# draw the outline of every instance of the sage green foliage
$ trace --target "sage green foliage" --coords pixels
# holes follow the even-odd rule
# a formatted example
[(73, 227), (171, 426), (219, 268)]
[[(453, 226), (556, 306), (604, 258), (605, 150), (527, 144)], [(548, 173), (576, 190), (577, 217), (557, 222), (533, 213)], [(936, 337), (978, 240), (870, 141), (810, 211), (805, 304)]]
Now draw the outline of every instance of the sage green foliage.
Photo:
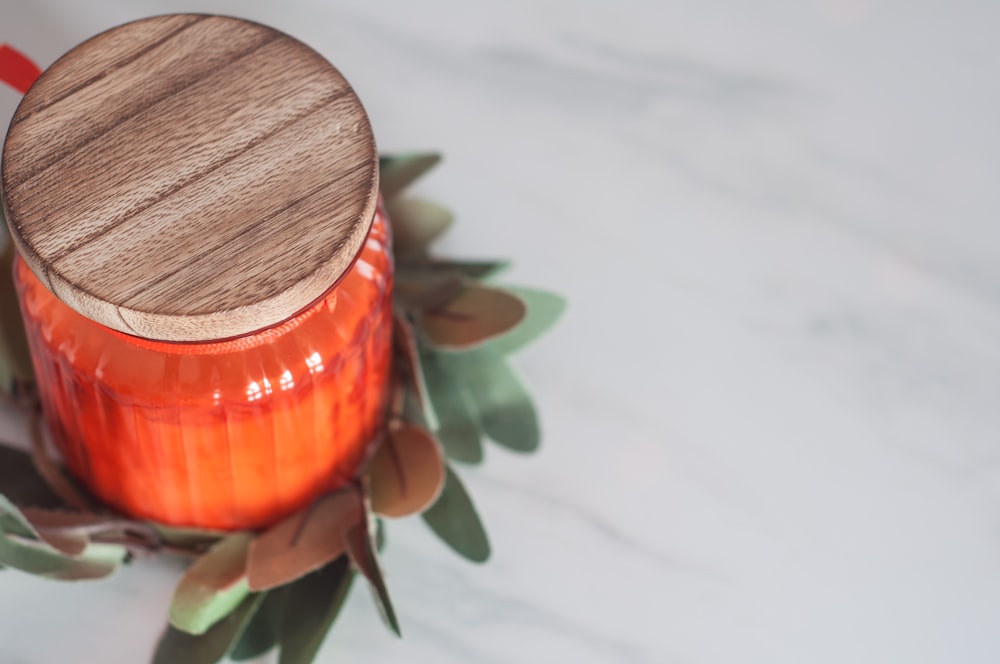
[(491, 341), (490, 345), (500, 353), (508, 355), (517, 351), (539, 338), (555, 325), (565, 311), (567, 304), (565, 298), (551, 292), (530, 288), (505, 286), (504, 289), (519, 297), (526, 304), (527, 312), (524, 320), (516, 327), (506, 334)]
[(0, 493), (0, 531), (10, 534), (24, 537), (37, 538), (37, 533), (32, 525), (16, 505)]
[[(533, 288), (501, 288), (521, 300), (526, 308), (525, 318), (512, 329), (471, 349), (446, 349), (435, 347), (419, 330), (420, 312), (414, 314), (419, 360), (431, 411), (426, 419), (436, 424), (435, 431), (447, 458), (458, 463), (479, 464), (484, 460), (484, 439), (488, 438), (511, 450), (524, 453), (535, 451), (540, 443), (540, 428), (537, 414), (529, 394), (505, 358), (551, 329), (566, 307), (563, 297)], [(430, 258), (425, 247), (450, 223), (450, 215), (417, 199), (393, 200), (399, 194), (440, 161), (436, 153), (409, 153), (380, 159), (381, 187), (398, 237), (404, 237), (407, 245), (398, 257), (398, 277), (401, 282), (411, 279), (416, 283), (470, 283), (487, 279), (508, 266), (504, 261), (452, 261)], [(447, 467), (445, 486), (437, 502), (422, 514), (425, 521), (442, 540), (463, 557), (480, 563), (490, 556), (490, 543), (471, 499), (453, 468)], [(413, 410), (409, 399), (404, 406)]]
[(13, 568), (31, 574), (57, 580), (78, 580), (102, 578), (113, 573), (127, 557), (127, 550), (120, 545), (89, 543), (79, 555), (72, 556), (63, 554), (39, 539), (36, 529), (18, 508), (8, 499), (0, 493), (0, 566)]
[(505, 288), (522, 299), (528, 309), (525, 319), (511, 331), (474, 349), (458, 352), (441, 350), (422, 344), (421, 365), (438, 425), (436, 432), (449, 458), (459, 462), (476, 464), (483, 460), (482, 439), (483, 433), (499, 444), (517, 452), (533, 452), (540, 445), (540, 429), (537, 414), (530, 395), (507, 361), (505, 356), (522, 348), (551, 328), (565, 310), (565, 300), (557, 295), (536, 289)]
[[(310, 664), (345, 601), (353, 576), (346, 556), (342, 556), (332, 563), (287, 585), (267, 592), (250, 594), (202, 633), (194, 634), (169, 625), (162, 636), (154, 658), (154, 664), (213, 664), (228, 655), (239, 661), (259, 656), (276, 647), (280, 648), (280, 664)], [(231, 552), (239, 545), (231, 542), (226, 546)]]
[(346, 556), (342, 556), (334, 562), (287, 585), (267, 592), (245, 630), (228, 655), (236, 661), (244, 661), (264, 654), (276, 647), (280, 649), (279, 664), (308, 664), (313, 661), (329, 630), (342, 608), (354, 577)]
[(0, 532), (0, 566), (9, 567), (31, 574), (57, 580), (75, 580), (98, 579), (111, 575), (127, 557), (127, 550), (119, 545), (90, 543), (80, 555), (74, 556), (65, 555), (39, 540), (25, 538), (14, 532), (10, 532), (5, 529)]
[(488, 345), (461, 354), (441, 353), (437, 359), (437, 364), (442, 367), (454, 383), (467, 397), (467, 411), (465, 416), (477, 419), (477, 427), (491, 439), (507, 448), (521, 452), (531, 452), (536, 450), (541, 442), (538, 420), (531, 397), (504, 357), (493, 347)]
[(289, 588), (279, 631), (280, 658), (278, 664), (310, 664), (319, 650), (331, 626), (339, 614), (347, 597), (354, 575), (346, 559), (342, 556), (331, 564), (293, 583)]
[(419, 198), (408, 197), (391, 200), (386, 205), (390, 219), (397, 219), (403, 222), (394, 239), (394, 248), (396, 252), (404, 255), (421, 253), (428, 245), (447, 231), (453, 222), (454, 216), (451, 211), (432, 201)]
[[(525, 320), (510, 332), (473, 349), (462, 352), (440, 351), (425, 343), (421, 344), (420, 359), (437, 425), (436, 433), (448, 458), (459, 463), (479, 464), (484, 458), (483, 442), (484, 436), (515, 452), (528, 453), (538, 450), (541, 436), (538, 418), (531, 396), (507, 361), (506, 353), (518, 350), (552, 326), (565, 308), (565, 302), (557, 296), (545, 292), (520, 289), (529, 310)], [(432, 529), (454, 550), (467, 559), (479, 562), (485, 561), (490, 555), (488, 539), (470, 498), (453, 470), (449, 467), (444, 490), (438, 500), (423, 516)]]
[(190, 566), (175, 590), (169, 612), (169, 618), (171, 625), (182, 631), (196, 635), (205, 633), (209, 628), (237, 608), (250, 592), (245, 572), (247, 549), (253, 538), (251, 533), (241, 532), (226, 537), (217, 543)]
[(224, 658), (245, 631), (263, 598), (263, 594), (254, 594), (247, 597), (232, 611), (203, 634), (193, 635), (168, 625), (157, 646), (153, 659), (153, 664), (214, 664)]
[(468, 494), (455, 472), (449, 466), (446, 471), (445, 485), (439, 499), (427, 510), (421, 516), (435, 533), (457, 553), (472, 562), (484, 562), (490, 557), (490, 545), (484, 528)]
[(464, 463), (473, 464), (482, 463), (484, 456), (482, 439), (483, 432), (478, 413), (466, 387), (459, 376), (449, 367), (439, 353), (425, 352), (421, 358), (421, 362), (430, 400), (438, 425), (436, 434), (448, 458)]
[(268, 652), (275, 647), (279, 639), (279, 630), (287, 595), (289, 591), (289, 586), (285, 586), (263, 593), (264, 597), (238, 642), (229, 654), (230, 659), (237, 661), (243, 661), (258, 657)]

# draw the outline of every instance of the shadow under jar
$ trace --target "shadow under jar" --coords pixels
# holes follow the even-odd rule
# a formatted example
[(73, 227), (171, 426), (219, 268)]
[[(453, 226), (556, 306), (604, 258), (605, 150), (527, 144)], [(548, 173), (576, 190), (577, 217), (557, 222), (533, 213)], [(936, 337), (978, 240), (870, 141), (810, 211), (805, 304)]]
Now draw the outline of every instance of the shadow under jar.
[(392, 266), (389, 227), (378, 203), (378, 159), (370, 126), (358, 98), (338, 71), (307, 46), (273, 29), (234, 18), (173, 14), (133, 22), (98, 35), (67, 53), (49, 68), (21, 101), (7, 134), (2, 163), (3, 205), (18, 254), (15, 277), (46, 420), (70, 470), (105, 503), (125, 513), (167, 524), (234, 529), (265, 526), (351, 480), (385, 420), (391, 368)]

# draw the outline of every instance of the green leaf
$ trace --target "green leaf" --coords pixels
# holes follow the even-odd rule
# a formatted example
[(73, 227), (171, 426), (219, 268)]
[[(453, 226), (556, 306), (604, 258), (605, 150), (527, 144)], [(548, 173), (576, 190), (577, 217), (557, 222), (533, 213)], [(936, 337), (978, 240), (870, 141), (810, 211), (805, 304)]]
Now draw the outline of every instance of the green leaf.
[(87, 548), (79, 555), (69, 559), (74, 563), (64, 571), (50, 576), (50, 578), (61, 580), (81, 580), (103, 578), (115, 572), (120, 565), (128, 561), (129, 557), (128, 550), (124, 547), (116, 544), (96, 543), (88, 543)]
[[(100, 578), (110, 575), (127, 556), (127, 550), (119, 545), (89, 543), (84, 535), (63, 534), (56, 532), (50, 533), (31, 520), (31, 514), (39, 515), (41, 523), (50, 513), (62, 518), (71, 518), (77, 515), (66, 514), (33, 508), (20, 509), (4, 496), (0, 494), (0, 565), (9, 566), (31, 574), (62, 580), (76, 580)], [(96, 519), (95, 515), (78, 515), (85, 519)]]
[(441, 424), (436, 433), (449, 459), (474, 466), (483, 462), (484, 456), (482, 437), (483, 432), (472, 399), (464, 388), (458, 386), (449, 393), (438, 393), (438, 398), (433, 401)]
[(264, 598), (236, 644), (229, 654), (230, 658), (235, 661), (244, 661), (264, 655), (278, 644), (279, 636), (279, 629), (289, 590), (289, 585), (262, 594)]
[(347, 553), (352, 563), (365, 577), (369, 582), (375, 600), (384, 622), (398, 637), (402, 637), (401, 632), (378, 559), (376, 552), (376, 543), (366, 522), (353, 527), (348, 531), (347, 540)]
[(541, 437), (537, 414), (530, 396), (517, 376), (502, 356), (493, 348), (486, 348), (478, 352), (454, 357), (453, 361), (461, 363), (463, 369), (462, 376), (479, 416), (483, 430), (491, 439), (505, 447), (518, 452), (532, 452), (538, 449)]
[(203, 634), (213, 625), (237, 608), (250, 592), (246, 576), (247, 551), (254, 535), (244, 532), (234, 534), (222, 540), (195, 561), (188, 569), (175, 590), (169, 612), (170, 623), (179, 630), (196, 635)]
[(0, 494), (0, 531), (31, 538), (38, 535), (34, 528), (30, 522), (16, 505), (2, 494)]
[(451, 211), (432, 201), (418, 198), (409, 197), (395, 199), (386, 203), (386, 209), (393, 228), (393, 246), (395, 253), (401, 256), (423, 254), (430, 243), (442, 235), (453, 224), (454, 216)]
[(388, 200), (397, 195), (431, 169), (441, 160), (441, 155), (437, 153), (425, 153), (413, 152), (397, 155), (380, 157), (380, 189), (384, 198)]
[(345, 556), (298, 580), (289, 587), (288, 594), (279, 633), (280, 653), (279, 664), (311, 664), (320, 648), (326, 635), (339, 613), (347, 597), (354, 575)]
[(421, 360), (429, 396), (438, 424), (436, 434), (448, 458), (470, 464), (479, 464), (483, 459), (482, 435), (478, 414), (472, 401), (465, 388), (446, 367), (438, 353), (428, 352), (421, 355)]
[(23, 507), (20, 512), (32, 526), (35, 538), (40, 539), (62, 553), (72, 556), (76, 556), (83, 552), (91, 539), (102, 543), (131, 544), (155, 549), (160, 542), (155, 532), (147, 523), (135, 521), (111, 514), (105, 514), (86, 511), (73, 511), (66, 509), (52, 509), (36, 507)]
[(36, 540), (25, 539), (15, 535), (0, 533), (0, 564), (32, 574), (58, 580), (82, 580), (103, 578), (113, 573), (127, 556), (127, 550), (121, 546), (106, 544), (91, 544), (78, 556), (65, 556), (44, 543)]
[(427, 402), (427, 388), (421, 365), (418, 346), (412, 325), (407, 319), (403, 312), (395, 311), (393, 321), (393, 337), (398, 369), (403, 375), (405, 382), (423, 408)]
[(516, 295), (525, 303), (527, 310), (525, 318), (509, 332), (491, 341), (490, 345), (503, 354), (510, 354), (527, 345), (542, 335), (554, 325), (565, 311), (567, 304), (566, 300), (560, 296), (550, 292), (530, 288), (504, 286), (504, 289)]
[(239, 639), (249, 623), (263, 598), (261, 594), (247, 596), (238, 607), (202, 635), (192, 635), (168, 625), (157, 646), (153, 659), (153, 664), (214, 664), (222, 660)]
[(438, 536), (456, 552), (472, 562), (484, 562), (490, 557), (490, 545), (485, 531), (469, 495), (453, 470), (449, 466), (447, 470), (445, 487), (438, 501), (429, 509), (422, 514), (424, 520)]

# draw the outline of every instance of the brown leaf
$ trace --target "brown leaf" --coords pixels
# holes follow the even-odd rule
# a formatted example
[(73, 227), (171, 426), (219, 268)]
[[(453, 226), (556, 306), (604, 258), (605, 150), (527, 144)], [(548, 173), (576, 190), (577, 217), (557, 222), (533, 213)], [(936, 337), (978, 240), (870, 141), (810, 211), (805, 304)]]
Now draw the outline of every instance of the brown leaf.
[(375, 541), (367, 520), (350, 528), (346, 534), (347, 551), (350, 561), (367, 579), (373, 592), (373, 596), (385, 623), (397, 636), (401, 637), (401, 630), (388, 591), (376, 552)]
[(84, 551), (88, 542), (87, 532), (79, 527), (108, 521), (108, 517), (87, 513), (68, 512), (35, 508), (22, 508), (22, 512), (36, 530), (40, 539), (62, 553), (72, 556), (78, 555)]
[(411, 424), (402, 424), (397, 428), (393, 428), (375, 455), (369, 467), (370, 487), (372, 508), (376, 513), (389, 517), (401, 517), (421, 512), (435, 502), (443, 487), (445, 476), (443, 455), (439, 443), (427, 430)]
[(428, 338), (435, 345), (444, 349), (463, 350), (477, 346), (512, 329), (523, 320), (527, 310), (524, 303), (516, 296), (502, 290), (478, 285), (469, 285), (445, 306), (439, 309), (426, 312), (421, 321), (422, 327)]
[(421, 406), (425, 404), (427, 400), (426, 388), (419, 356), (417, 341), (410, 323), (398, 312), (394, 317), (394, 343), (400, 368), (408, 386), (416, 396)]
[(352, 486), (320, 498), (310, 507), (287, 518), (259, 536), (251, 543), (248, 556), (247, 570), (250, 589), (254, 591), (265, 590), (283, 585), (323, 566), (343, 554), (345, 549), (344, 537), (348, 529), (365, 518), (362, 499), (357, 489)]
[(20, 510), (36, 528), (43, 529), (70, 530), (84, 532), (89, 532), (126, 527), (132, 523), (119, 517), (99, 514), (91, 512), (78, 512), (30, 507), (25, 507)]
[(424, 254), (429, 244), (449, 228), (454, 218), (450, 211), (431, 201), (417, 198), (397, 198), (386, 201), (386, 211), (393, 227), (393, 251), (399, 256), (410, 256)]
[(441, 276), (405, 278), (401, 276), (397, 281), (395, 287), (395, 295), (398, 303), (405, 310), (416, 312), (423, 312), (441, 309), (445, 307), (466, 289), (466, 281), (461, 275), (453, 274), (446, 274)]

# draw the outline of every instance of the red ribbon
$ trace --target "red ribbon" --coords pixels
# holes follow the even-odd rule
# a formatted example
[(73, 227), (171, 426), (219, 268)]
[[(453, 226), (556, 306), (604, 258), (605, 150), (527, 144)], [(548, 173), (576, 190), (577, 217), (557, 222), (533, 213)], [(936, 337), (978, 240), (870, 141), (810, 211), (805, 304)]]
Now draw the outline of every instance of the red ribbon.
[(5, 83), (21, 93), (26, 93), (31, 86), (41, 73), (41, 69), (32, 61), (24, 55), (6, 44), (0, 44), (0, 82)]

